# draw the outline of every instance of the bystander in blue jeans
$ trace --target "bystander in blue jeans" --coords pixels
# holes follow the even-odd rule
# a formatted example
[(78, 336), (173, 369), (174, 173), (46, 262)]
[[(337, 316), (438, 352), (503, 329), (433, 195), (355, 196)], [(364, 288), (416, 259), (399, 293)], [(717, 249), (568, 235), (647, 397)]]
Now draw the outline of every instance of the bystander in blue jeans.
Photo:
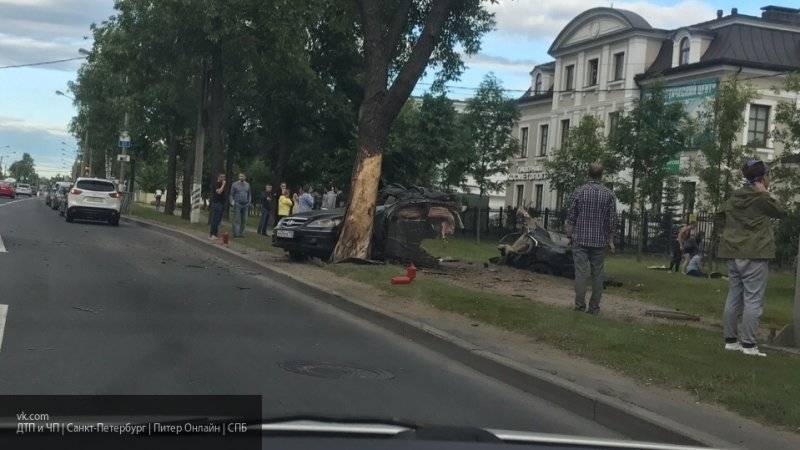
[(243, 237), (244, 235), (248, 212), (249, 208), (249, 204), (234, 203), (233, 211), (234, 215), (232, 222), (233, 222), (233, 237)]
[(575, 308), (583, 311), (586, 307), (585, 298), (589, 277), (592, 281), (592, 292), (589, 303), (587, 312), (595, 313), (599, 311), (604, 281), (604, 248), (597, 247), (573, 246), (572, 250), (575, 270)]

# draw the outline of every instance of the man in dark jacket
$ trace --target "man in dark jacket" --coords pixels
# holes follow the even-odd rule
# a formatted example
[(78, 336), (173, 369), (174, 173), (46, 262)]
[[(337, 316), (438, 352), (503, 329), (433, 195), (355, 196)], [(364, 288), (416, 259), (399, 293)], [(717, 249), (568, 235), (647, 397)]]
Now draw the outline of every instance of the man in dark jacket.
[[(767, 165), (760, 160), (749, 160), (742, 169), (742, 174), (747, 180), (746, 185), (735, 191), (727, 201), (722, 213), (724, 226), (721, 236), (718, 257), (728, 260), (729, 290), (723, 317), (725, 345), (726, 350), (741, 351), (746, 355), (767, 356), (758, 350), (756, 337), (763, 308), (764, 297), (769, 269), (769, 260), (774, 259), (775, 253), (775, 243), (770, 219), (783, 217), (785, 212), (778, 202), (768, 194), (769, 181)], [(740, 333), (737, 319), (741, 314), (742, 320)]]
[(267, 235), (267, 228), (270, 215), (271, 215), (273, 198), (272, 193), (272, 184), (267, 184), (264, 191), (261, 194), (260, 199), (261, 213), (257, 232), (262, 235)]

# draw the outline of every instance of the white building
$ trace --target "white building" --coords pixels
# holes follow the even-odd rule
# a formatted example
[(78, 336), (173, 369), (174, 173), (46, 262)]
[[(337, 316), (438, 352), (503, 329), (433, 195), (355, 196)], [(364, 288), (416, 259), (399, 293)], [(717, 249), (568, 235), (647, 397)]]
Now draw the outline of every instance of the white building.
[[(506, 189), (506, 205), (540, 208), (563, 208), (565, 193), (553, 192), (544, 176), (543, 163), (560, 148), (571, 125), (577, 124), (583, 115), (592, 114), (604, 121), (607, 134), (619, 113), (630, 107), (640, 96), (643, 88), (659, 76), (667, 83), (667, 96), (684, 102), (688, 111), (695, 111), (714, 95), (720, 80), (737, 73), (741, 79), (750, 79), (759, 95), (743, 112), (747, 120), (741, 132), (741, 141), (754, 147), (765, 160), (773, 160), (783, 149), (769, 137), (774, 125), (775, 106), (782, 100), (799, 101), (790, 94), (773, 92), (772, 87), (782, 85), (781, 73), (800, 69), (800, 9), (766, 6), (761, 17), (738, 14), (735, 8), (726, 16), (720, 9), (713, 20), (672, 30), (655, 29), (642, 17), (630, 11), (608, 8), (593, 8), (578, 15), (558, 34), (548, 52), (555, 60), (535, 67), (531, 72), (531, 88), (518, 100), (521, 116), (517, 129), (522, 151), (512, 161)], [(683, 178), (684, 211), (693, 211), (695, 195), (702, 196), (702, 186), (698, 187), (696, 177)], [(681, 157), (681, 165), (685, 168), (693, 152), (687, 151)]]

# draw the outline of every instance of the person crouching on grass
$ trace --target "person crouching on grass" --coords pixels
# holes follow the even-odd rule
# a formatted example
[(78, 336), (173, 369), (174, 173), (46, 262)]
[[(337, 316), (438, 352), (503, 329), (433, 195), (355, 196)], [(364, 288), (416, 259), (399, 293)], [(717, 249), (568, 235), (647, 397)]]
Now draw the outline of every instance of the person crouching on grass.
[[(718, 253), (719, 258), (728, 260), (729, 289), (723, 316), (725, 350), (739, 351), (752, 356), (767, 356), (757, 348), (757, 335), (769, 270), (768, 261), (775, 258), (775, 243), (770, 219), (783, 217), (787, 213), (768, 192), (769, 183), (768, 168), (765, 163), (759, 160), (748, 160), (741, 171), (748, 183), (731, 194), (722, 211), (719, 223), (724, 223)], [(742, 320), (741, 327), (738, 326), (738, 318), (741, 314)]]

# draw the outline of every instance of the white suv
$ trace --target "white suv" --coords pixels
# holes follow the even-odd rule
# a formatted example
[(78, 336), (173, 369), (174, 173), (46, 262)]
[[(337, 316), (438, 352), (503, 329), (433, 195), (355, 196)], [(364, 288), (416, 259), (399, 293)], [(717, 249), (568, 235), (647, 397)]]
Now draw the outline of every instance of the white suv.
[(25, 195), (29, 197), (31, 197), (33, 194), (32, 190), (29, 184), (21, 183), (17, 183), (16, 188), (16, 194), (19, 195)]
[(116, 186), (112, 181), (96, 178), (78, 178), (67, 196), (65, 216), (67, 222), (71, 222), (75, 219), (101, 220), (106, 221), (115, 226), (119, 224), (121, 200), (121, 194), (116, 190)]

